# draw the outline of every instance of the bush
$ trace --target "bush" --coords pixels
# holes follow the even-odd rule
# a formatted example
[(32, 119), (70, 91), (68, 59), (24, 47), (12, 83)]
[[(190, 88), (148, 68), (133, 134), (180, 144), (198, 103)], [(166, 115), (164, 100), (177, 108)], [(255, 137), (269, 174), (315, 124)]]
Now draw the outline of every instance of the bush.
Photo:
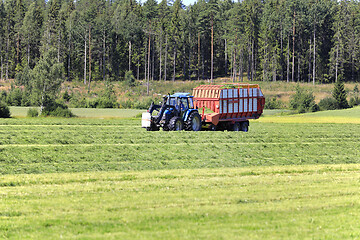
[(16, 88), (12, 86), (11, 90), (9, 92), (3, 91), (0, 94), (0, 101), (2, 101), (6, 103), (7, 105), (16, 106), (29, 106), (33, 103), (31, 103), (30, 94), (29, 92), (20, 88)]
[(307, 91), (303, 89), (298, 85), (296, 87), (296, 93), (291, 97), (290, 104), (291, 108), (298, 111), (299, 113), (303, 113), (309, 111), (312, 106), (315, 105), (315, 100), (314, 102), (315, 97), (314, 97), (312, 92)]
[(6, 102), (7, 96), (8, 95), (6, 91), (4, 90), (2, 90), (0, 94), (0, 102)]
[(65, 91), (62, 96), (62, 99), (68, 102), (69, 100), (70, 102), (71, 97), (68, 92), (69, 91)]
[(349, 103), (350, 107), (352, 107), (360, 105), (360, 98), (357, 96), (351, 98), (350, 99)]
[(91, 107), (100, 108), (116, 108), (118, 105), (116, 101), (116, 97), (113, 89), (113, 85), (110, 83), (108, 83), (107, 82), (105, 91), (103, 92), (101, 96), (94, 100), (93, 101), (93, 106)]
[(37, 105), (32, 103), (34, 102), (31, 101), (30, 93), (27, 91), (23, 91), (22, 96), (21, 102), (21, 106), (28, 106)]
[(321, 110), (334, 110), (339, 108), (337, 101), (333, 98), (332, 97), (328, 97), (323, 99), (318, 103), (320, 104), (318, 104)]
[(128, 70), (125, 74), (125, 82), (128, 86), (133, 87), (131, 86), (135, 86), (135, 78), (131, 70), (129, 72)]
[(9, 107), (5, 104), (6, 103), (0, 102), (0, 118), (10, 118), (10, 112)]
[(119, 106), (119, 108), (126, 109), (148, 109), (153, 101), (155, 102), (159, 102), (160, 99), (155, 99), (155, 100), (151, 98), (143, 98), (145, 99), (136, 100), (132, 100), (120, 101)]
[(316, 104), (314, 104), (310, 107), (310, 111), (313, 112), (321, 111), (320, 110), (320, 106), (319, 108), (318, 104), (314, 103)]
[(39, 113), (37, 109), (35, 108), (29, 108), (27, 112), (27, 117), (38, 117)]
[(283, 108), (283, 103), (274, 96), (274, 97), (270, 99), (266, 99), (265, 104), (265, 109), (279, 109)]
[(51, 102), (44, 108), (41, 114), (43, 116), (63, 117), (69, 118), (71, 117), (75, 117), (75, 116), (67, 106), (61, 103), (55, 102)]
[(84, 105), (80, 107), (91, 108), (117, 108), (118, 105), (114, 98), (110, 98), (102, 97), (98, 97), (98, 98), (87, 100), (83, 103)]
[(87, 106), (87, 99), (83, 97), (81, 99), (80, 96), (75, 96), (70, 99), (70, 104), (69, 102), (70, 107), (79, 108), (86, 108)]
[(115, 99), (113, 98), (100, 97), (99, 99), (98, 97), (98, 105), (95, 107), (100, 108), (116, 108), (118, 104), (117, 103)]
[(356, 84), (354, 87), (353, 91), (355, 92), (353, 93), (359, 93), (358, 85)]
[(75, 115), (70, 111), (72, 110), (61, 108), (63, 107), (57, 107), (54, 111), (50, 112), (49, 116), (58, 117), (62, 117), (66, 118), (75, 117)]
[(12, 106), (21, 106), (21, 104), (23, 96), (23, 91), (19, 88), (13, 88), (13, 86), (11, 90), (10, 90), (6, 100), (7, 104), (11, 105)]

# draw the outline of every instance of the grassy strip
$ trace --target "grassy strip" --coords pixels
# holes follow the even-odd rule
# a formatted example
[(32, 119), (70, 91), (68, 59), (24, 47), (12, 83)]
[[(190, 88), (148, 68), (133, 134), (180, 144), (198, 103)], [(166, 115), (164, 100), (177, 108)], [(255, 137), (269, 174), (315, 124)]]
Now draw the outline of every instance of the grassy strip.
[(145, 111), (146, 110), (130, 109), (99, 109), (79, 108), (71, 108), (71, 110), (76, 116), (84, 118), (129, 118), (134, 117), (139, 114)]
[(257, 166), (320, 164), (360, 163), (360, 151), (353, 148), (359, 144), (352, 143), (294, 144), (260, 144), (240, 145), (234, 144), (220, 145), (214, 144), (186, 146), (169, 145), (163, 146), (146, 145), (124, 146), (70, 146), (26, 147), (6, 147), (1, 149), (0, 174), (29, 173), (70, 172), (95, 171), (110, 171), (119, 170), (123, 171), (134, 170), (173, 169), (210, 168)]
[(356, 124), (360, 124), (360, 107), (354, 107), (356, 108), (341, 110), (325, 111), (313, 113), (302, 114), (298, 114), (286, 116), (277, 116), (266, 114), (257, 121), (265, 123), (265, 122), (270, 123), (268, 122), (275, 123), (337, 123)]
[(351, 124), (263, 123), (255, 122), (251, 123), (251, 129), (249, 133), (237, 132), (213, 132), (209, 131), (197, 132), (147, 132), (141, 128), (139, 119), (115, 120), (76, 119), (72, 120), (46, 119), (42, 122), (31, 119), (13, 119), (0, 126), (0, 174), (72, 172), (97, 171), (114, 171), (205, 168), (286, 165), (360, 163), (360, 151), (357, 147), (360, 142), (360, 133), (357, 125)]
[[(72, 113), (76, 115), (77, 117), (86, 118), (104, 118), (102, 119), (111, 118), (129, 118), (134, 117), (138, 114), (144, 112), (144, 110), (132, 109), (107, 109), (85, 108), (71, 108)], [(28, 110), (32, 107), (10, 107), (11, 116), (14, 117), (26, 117)]]
[(9, 175), (0, 177), (0, 238), (73, 239), (134, 239), (290, 239), (340, 239), (360, 237), (360, 233), (358, 223), (360, 219), (359, 190), (359, 165), (309, 166), (259, 167), (239, 168), (148, 171), (138, 172), (106, 172), (28, 175)]

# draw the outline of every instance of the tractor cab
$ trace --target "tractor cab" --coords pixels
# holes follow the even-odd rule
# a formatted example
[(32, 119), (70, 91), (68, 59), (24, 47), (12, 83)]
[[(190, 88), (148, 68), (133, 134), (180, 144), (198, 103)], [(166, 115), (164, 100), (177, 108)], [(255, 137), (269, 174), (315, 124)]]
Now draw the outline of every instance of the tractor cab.
[(190, 95), (190, 93), (176, 93), (174, 94), (169, 96), (166, 103), (168, 104), (166, 105), (174, 106), (176, 109), (180, 114), (182, 116), (190, 109), (194, 109), (193, 96)]
[[(155, 105), (153, 102), (147, 113), (143, 113), (143, 127), (150, 131), (157, 131), (161, 126), (165, 131), (172, 130), (183, 130), (199, 131), (201, 128), (201, 118), (199, 114), (197, 109), (194, 108), (193, 96), (190, 95), (190, 93), (176, 93), (171, 95), (165, 95), (162, 105)], [(154, 110), (158, 111), (158, 114), (155, 116), (151, 116)]]

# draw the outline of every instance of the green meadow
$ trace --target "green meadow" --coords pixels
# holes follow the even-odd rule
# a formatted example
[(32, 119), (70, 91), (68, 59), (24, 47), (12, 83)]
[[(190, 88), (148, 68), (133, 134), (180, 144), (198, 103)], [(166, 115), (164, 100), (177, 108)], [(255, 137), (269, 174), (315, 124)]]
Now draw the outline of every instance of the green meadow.
[(360, 239), (360, 122), (360, 107), (352, 109), (297, 115), (268, 111), (258, 120), (250, 122), (250, 132), (162, 132), (147, 132), (141, 128), (139, 118), (123, 118), (119, 115), (106, 117), (65, 119), (53, 118), (16, 118), (0, 119), (0, 239), (257, 239)]
[[(145, 110), (131, 109), (121, 109), (111, 108), (107, 109), (89, 108), (70, 108), (73, 114), (80, 118), (99, 118), (103, 119), (114, 118), (129, 118), (134, 117), (138, 114), (142, 113)], [(27, 111), (28, 111), (30, 107), (10, 107), (11, 115), (15, 117), (26, 117), (27, 115)], [(36, 109), (40, 110), (40, 107)]]
[(329, 123), (333, 123), (338, 124), (342, 123), (353, 124), (360, 124), (360, 107), (354, 107), (356, 108), (344, 109), (342, 110), (324, 111), (313, 113), (299, 114), (283, 116), (288, 112), (286, 111), (280, 111), (280, 113), (276, 113), (279, 111), (273, 110), (265, 110), (265, 116), (259, 119), (259, 122), (284, 123), (322, 123), (320, 124)]

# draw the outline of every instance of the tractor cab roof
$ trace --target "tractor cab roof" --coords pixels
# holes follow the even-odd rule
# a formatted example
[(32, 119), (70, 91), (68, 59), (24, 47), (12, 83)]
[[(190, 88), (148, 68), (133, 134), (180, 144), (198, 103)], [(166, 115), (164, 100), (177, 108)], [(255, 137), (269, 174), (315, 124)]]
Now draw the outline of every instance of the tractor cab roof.
[(179, 92), (177, 93), (173, 93), (175, 94), (170, 95), (170, 97), (185, 98), (194, 97), (189, 94), (191, 93)]

